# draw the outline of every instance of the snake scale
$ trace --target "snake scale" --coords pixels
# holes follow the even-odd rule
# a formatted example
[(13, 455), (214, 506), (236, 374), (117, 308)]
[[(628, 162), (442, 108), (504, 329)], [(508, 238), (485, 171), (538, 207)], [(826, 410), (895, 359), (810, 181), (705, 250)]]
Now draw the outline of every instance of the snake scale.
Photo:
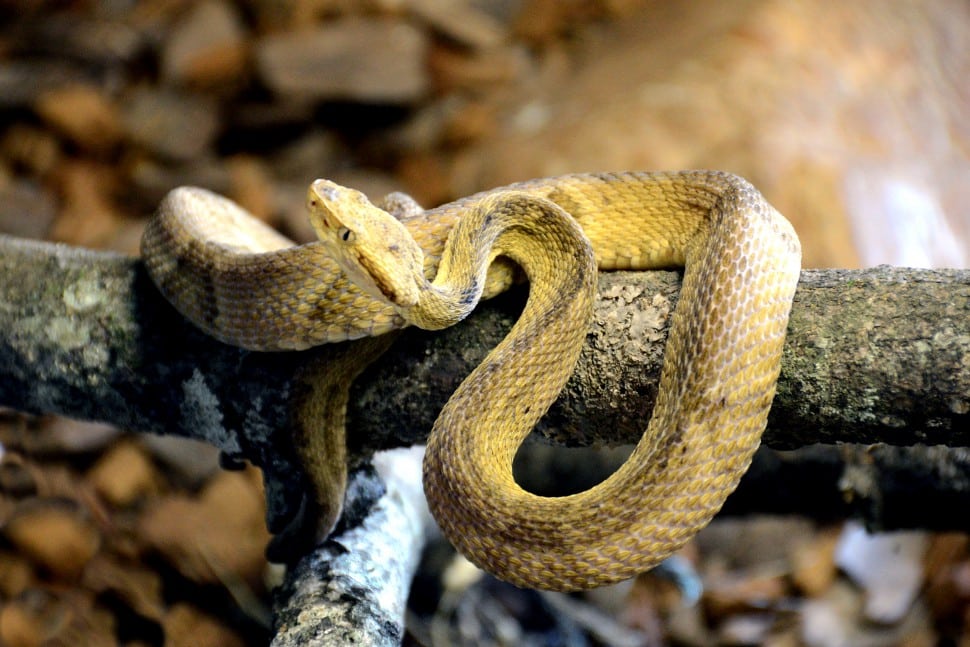
[[(146, 265), (163, 294), (193, 322), (223, 341), (256, 350), (297, 349), (384, 333), (411, 324), (438, 329), (463, 318), (479, 300), (507, 288), (518, 265), (530, 280), (528, 304), (510, 333), (458, 388), (440, 414), (429, 438), (424, 467), (425, 490), (433, 514), (448, 538), (475, 564), (516, 585), (559, 590), (590, 588), (628, 578), (657, 564), (708, 523), (746, 470), (764, 429), (778, 376), (787, 322), (800, 268), (800, 245), (792, 227), (748, 181), (722, 171), (588, 173), (535, 180), (491, 190), (430, 210), (410, 209), (400, 222), (369, 202), (362, 194), (324, 180), (314, 181), (307, 194), (311, 221), (321, 241), (298, 246), (256, 221), (229, 201), (197, 188), (176, 189), (163, 201), (142, 242)], [(685, 268), (682, 290), (667, 343), (654, 412), (640, 441), (624, 465), (599, 485), (579, 494), (549, 498), (528, 493), (514, 482), (511, 467), (516, 450), (558, 394), (574, 366), (589, 323), (598, 269)]]

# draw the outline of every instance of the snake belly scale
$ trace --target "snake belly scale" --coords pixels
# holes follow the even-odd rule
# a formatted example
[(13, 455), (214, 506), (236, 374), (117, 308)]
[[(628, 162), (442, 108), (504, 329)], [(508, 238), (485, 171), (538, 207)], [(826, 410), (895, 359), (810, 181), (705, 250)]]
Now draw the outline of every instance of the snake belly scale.
[[(397, 221), (375, 207), (358, 193), (319, 179), (307, 193), (311, 221), (322, 241), (297, 246), (249, 218), (234, 204), (198, 189), (177, 189), (165, 199), (142, 240), (146, 266), (164, 295), (197, 325), (224, 341), (257, 350), (294, 349), (379, 334), (410, 324), (439, 328), (465, 316), (477, 301), (505, 289), (513, 279), (512, 262), (522, 267), (532, 284), (526, 309), (508, 336), (460, 386), (440, 414), (429, 439), (424, 468), (425, 489), (433, 514), (449, 539), (474, 563), (516, 585), (561, 590), (589, 588), (628, 578), (652, 567), (682, 545), (714, 516), (747, 468), (764, 429), (779, 372), (788, 316), (800, 270), (800, 246), (793, 228), (746, 180), (721, 171), (591, 173), (534, 180), (482, 193)], [(630, 457), (614, 474), (590, 490), (565, 497), (540, 497), (516, 485), (510, 468), (516, 450), (557, 395), (572, 369), (588, 324), (595, 268), (604, 269), (645, 269), (684, 266), (684, 281), (667, 344), (655, 408), (646, 430)], [(372, 219), (381, 222), (375, 236), (356, 228)], [(376, 259), (364, 248), (376, 239)]]

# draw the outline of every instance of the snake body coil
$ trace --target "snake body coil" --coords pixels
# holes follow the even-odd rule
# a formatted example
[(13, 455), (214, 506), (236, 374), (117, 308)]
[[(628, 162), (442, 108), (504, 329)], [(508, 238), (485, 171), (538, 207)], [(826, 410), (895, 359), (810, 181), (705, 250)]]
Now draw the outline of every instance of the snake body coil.
[[(425, 489), (434, 515), (449, 539), (476, 564), (517, 585), (564, 590), (595, 587), (632, 576), (649, 568), (681, 546), (713, 517), (747, 468), (765, 426), (779, 371), (785, 332), (800, 265), (799, 242), (789, 223), (745, 180), (723, 172), (689, 171), (676, 173), (627, 173), (567, 176), (527, 182), (479, 194), (383, 227), (373, 238), (357, 224), (381, 216), (361, 195), (320, 180), (309, 189), (311, 220), (324, 242), (295, 247), (267, 228), (247, 224), (244, 211), (197, 188), (178, 190), (166, 199), (142, 241), (146, 263), (161, 291), (193, 321), (222, 340), (259, 350), (294, 349), (386, 332), (411, 322), (433, 329), (460, 318), (478, 299), (504, 289), (511, 278), (507, 257), (522, 267), (533, 283), (525, 312), (501, 345), (464, 381), (443, 410), (430, 437), (425, 462)], [(654, 413), (638, 446), (619, 470), (593, 489), (567, 497), (549, 498), (527, 493), (514, 482), (510, 465), (519, 445), (555, 398), (572, 369), (588, 324), (594, 272), (584, 235), (601, 269), (643, 269), (684, 265), (684, 282), (667, 345)], [(227, 213), (226, 225), (210, 225), (213, 212)], [(227, 237), (225, 244), (211, 241), (209, 229)]]

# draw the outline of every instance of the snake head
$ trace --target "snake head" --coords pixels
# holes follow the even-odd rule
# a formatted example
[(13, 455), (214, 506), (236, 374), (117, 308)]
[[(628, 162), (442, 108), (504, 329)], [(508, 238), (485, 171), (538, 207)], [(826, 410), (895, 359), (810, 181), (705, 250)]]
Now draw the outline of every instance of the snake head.
[(416, 306), (425, 281), (423, 270), (423, 251), (400, 221), (387, 212), (375, 206), (360, 192), (323, 179), (317, 179), (310, 185), (307, 196), (307, 206), (310, 222), (318, 237), (350, 280), (368, 294), (403, 308)]

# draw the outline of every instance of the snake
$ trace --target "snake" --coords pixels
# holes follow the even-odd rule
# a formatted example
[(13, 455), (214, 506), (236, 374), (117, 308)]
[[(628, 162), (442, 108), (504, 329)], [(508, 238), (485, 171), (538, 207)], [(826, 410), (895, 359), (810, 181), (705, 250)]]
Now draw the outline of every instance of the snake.
[[(380, 335), (410, 325), (437, 330), (467, 317), (479, 301), (507, 289), (521, 273), (530, 281), (526, 306), (508, 334), (462, 382), (441, 411), (428, 438), (423, 467), (424, 487), (430, 510), (446, 537), (475, 565), (516, 586), (565, 591), (593, 588), (627, 579), (650, 569), (682, 546), (711, 521), (747, 469), (762, 437), (781, 368), (782, 351), (801, 264), (800, 242), (792, 226), (747, 180), (724, 171), (582, 173), (531, 180), (489, 190), (426, 211), (406, 205), (390, 214), (357, 191), (320, 178), (309, 186), (306, 205), (318, 240), (297, 246), (226, 199), (198, 188), (179, 187), (166, 196), (143, 235), (142, 250), (146, 266), (163, 295), (201, 329), (228, 343), (260, 351), (291, 350)], [(637, 445), (616, 472), (586, 491), (559, 497), (538, 496), (517, 485), (511, 463), (522, 442), (558, 395), (575, 366), (591, 320), (597, 270), (641, 270), (683, 267), (682, 286), (669, 331), (653, 412)], [(327, 461), (317, 456), (305, 459), (311, 472)], [(312, 477), (327, 482), (318, 489), (340, 489), (338, 480)]]

